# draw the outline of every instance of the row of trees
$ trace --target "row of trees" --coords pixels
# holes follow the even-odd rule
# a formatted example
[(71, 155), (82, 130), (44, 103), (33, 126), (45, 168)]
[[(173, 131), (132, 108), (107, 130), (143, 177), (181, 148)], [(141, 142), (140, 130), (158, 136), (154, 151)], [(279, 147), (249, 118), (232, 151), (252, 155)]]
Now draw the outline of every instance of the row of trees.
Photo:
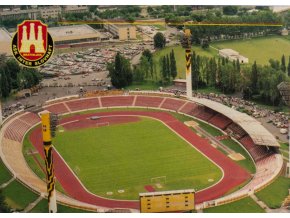
[(177, 69), (175, 56), (173, 48), (169, 55), (168, 54), (164, 56), (160, 59), (161, 75), (162, 83), (168, 84), (170, 81), (175, 79), (177, 75)]
[(134, 82), (139, 83), (145, 82), (144, 81), (145, 79), (149, 79), (153, 80), (155, 76), (156, 79), (156, 68), (153, 62), (153, 56), (149, 49), (147, 49), (143, 51), (139, 64), (134, 66), (134, 70), (133, 77)]
[[(138, 6), (131, 5), (127, 6), (123, 6), (125, 7), (118, 6), (118, 8), (111, 10), (100, 11), (95, 9), (94, 11), (95, 15), (96, 15), (103, 19), (112, 19), (116, 18), (128, 20), (133, 22), (137, 17), (140, 17), (141, 8)], [(90, 10), (93, 11), (93, 9)]]
[(20, 90), (32, 87), (40, 83), (41, 77), (41, 76), (38, 70), (32, 68), (20, 67), (18, 63), (13, 59), (6, 59), (3, 54), (0, 58), (0, 96), (4, 98), (8, 97), (10, 94), (12, 90)]
[[(196, 44), (201, 44), (204, 40), (219, 39), (223, 39), (242, 38), (251, 37), (257, 35), (265, 35), (271, 33), (277, 33), (282, 27), (272, 26), (261, 26), (255, 25), (257, 26), (252, 25), (244, 26), (232, 25), (234, 26), (188, 26), (191, 30), (192, 36), (192, 41)], [(198, 16), (193, 20), (194, 22), (217, 23), (228, 24), (237, 23), (241, 23), (245, 24), (250, 23), (266, 23), (273, 24), (281, 22), (281, 18), (276, 14), (270, 11), (261, 11), (254, 14), (247, 14), (239, 16), (218, 16), (215, 14), (209, 14), (206, 16)]]
[(224, 93), (229, 94), (237, 92), (242, 92), (245, 99), (254, 99), (268, 104), (277, 105), (281, 102), (281, 97), (277, 88), (278, 84), (283, 81), (290, 81), (290, 60), (286, 69), (285, 58), (284, 54), (281, 59), (281, 64), (279, 61), (269, 60), (269, 65), (262, 66), (254, 62), (253, 66), (245, 65), (241, 66), (239, 60), (231, 62), (224, 58), (212, 58), (197, 56), (193, 51), (192, 58), (192, 85), (194, 90), (205, 87), (214, 87)]

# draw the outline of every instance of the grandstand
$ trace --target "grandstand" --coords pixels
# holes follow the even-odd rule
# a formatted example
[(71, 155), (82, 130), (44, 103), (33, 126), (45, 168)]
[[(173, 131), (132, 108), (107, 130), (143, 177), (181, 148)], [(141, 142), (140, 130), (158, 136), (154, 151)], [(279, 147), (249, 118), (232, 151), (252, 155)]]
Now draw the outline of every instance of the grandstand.
[[(211, 101), (207, 99), (200, 99), (194, 98), (190, 101), (174, 98), (167, 94), (157, 93), (139, 93), (133, 92), (128, 95), (120, 95), (120, 92), (115, 92), (115, 96), (111, 93), (102, 93), (103, 96), (71, 100), (67, 99), (61, 100), (56, 99), (43, 107), (45, 109), (54, 113), (60, 114), (95, 108), (124, 107), (147, 107), (173, 111), (178, 111), (189, 116), (194, 116), (211, 124), (225, 131), (238, 140), (250, 154), (255, 162), (256, 168), (256, 172), (251, 181), (241, 189), (227, 196), (221, 197), (217, 194), (216, 199), (203, 199), (197, 206), (197, 208), (219, 205), (237, 200), (247, 196), (251, 193), (259, 190), (271, 183), (279, 173), (282, 167), (283, 161), (281, 155), (276, 152), (279, 145), (275, 139), (259, 122), (245, 114), (243, 114), (216, 102)], [(27, 166), (23, 157), (21, 143), (26, 132), (41, 120), (38, 116), (29, 112), (25, 112), (8, 119), (4, 121), (1, 135), (0, 154), (3, 161), (10, 171), (22, 182), (38, 193), (46, 193), (46, 184), (36, 176)], [(81, 202), (58, 193), (58, 201), (77, 207), (90, 208), (104, 210), (104, 208)], [(117, 207), (118, 203), (115, 202), (112, 207)], [(220, 190), (226, 188), (221, 185)], [(198, 139), (200, 142), (206, 139)], [(200, 151), (204, 148), (200, 145)]]

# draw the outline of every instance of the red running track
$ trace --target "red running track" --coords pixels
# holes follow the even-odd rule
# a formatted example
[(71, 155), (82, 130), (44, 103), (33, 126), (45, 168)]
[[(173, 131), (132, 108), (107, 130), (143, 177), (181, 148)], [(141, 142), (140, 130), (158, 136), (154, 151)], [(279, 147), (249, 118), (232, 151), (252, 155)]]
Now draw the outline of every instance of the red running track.
[[(164, 123), (177, 133), (210, 159), (222, 168), (224, 172), (224, 176), (219, 183), (209, 188), (196, 193), (196, 203), (201, 203), (205, 201), (212, 200), (222, 196), (235, 187), (241, 184), (250, 178), (250, 174), (233, 161), (226, 156), (221, 152), (211, 146), (206, 139), (204, 139), (198, 136), (189, 128), (170, 114), (166, 112), (138, 111), (118, 111), (114, 112), (103, 112), (81, 115), (77, 115), (63, 119), (62, 122), (69, 122), (69, 121), (85, 119), (93, 115), (99, 116), (122, 115), (126, 115), (145, 116), (157, 119)], [(80, 201), (103, 207), (114, 208), (126, 208), (139, 209), (139, 201), (113, 200), (103, 198), (90, 193), (86, 190), (57, 153), (54, 153), (55, 173), (58, 180), (61, 184), (66, 192), (72, 197)], [(30, 136), (30, 140), (43, 157), (43, 150), (40, 127), (39, 129), (34, 130)], [(77, 125), (77, 121), (73, 124)]]

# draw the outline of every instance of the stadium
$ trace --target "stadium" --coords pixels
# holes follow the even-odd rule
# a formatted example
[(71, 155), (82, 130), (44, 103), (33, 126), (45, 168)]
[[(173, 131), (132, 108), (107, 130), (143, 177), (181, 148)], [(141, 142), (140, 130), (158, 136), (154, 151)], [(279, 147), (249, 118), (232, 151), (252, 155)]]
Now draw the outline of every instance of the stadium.
[[(35, 111), (20, 111), (4, 120), (1, 133), (0, 155), (3, 162), (17, 180), (42, 197), (47, 197), (47, 186), (44, 178), (45, 172), (42, 165), (44, 156), (41, 133), (39, 112), (46, 111), (57, 114), (60, 118), (58, 129), (54, 141), (54, 167), (57, 184), (57, 202), (71, 207), (100, 212), (140, 212), (139, 193), (159, 191), (167, 191), (189, 189), (195, 189), (195, 210), (203, 209), (226, 204), (245, 198), (263, 189), (274, 181), (279, 175), (283, 168), (283, 158), (279, 151), (279, 144), (272, 134), (253, 118), (245, 114), (208, 99), (194, 97), (188, 98), (170, 93), (145, 91), (114, 91), (92, 91), (81, 97), (76, 95), (47, 101), (43, 106)], [(216, 147), (213, 141), (228, 140), (230, 138), (242, 147), (241, 152), (231, 152), (227, 155)], [(205, 130), (197, 131), (201, 125), (206, 125), (218, 132), (212, 141)], [(255, 169), (251, 170), (241, 166), (238, 162), (244, 160), (248, 154)]]

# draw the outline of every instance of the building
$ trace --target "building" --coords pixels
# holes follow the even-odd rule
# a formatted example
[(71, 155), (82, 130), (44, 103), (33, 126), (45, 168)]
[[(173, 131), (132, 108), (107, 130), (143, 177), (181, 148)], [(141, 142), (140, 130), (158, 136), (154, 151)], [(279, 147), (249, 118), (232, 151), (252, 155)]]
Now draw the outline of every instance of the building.
[(38, 9), (28, 9), (26, 10), (14, 9), (12, 10), (7, 10), (0, 12), (0, 20), (15, 19), (29, 19), (33, 20), (37, 19), (40, 15), (40, 10)]
[(186, 88), (186, 80), (184, 79), (175, 79), (174, 81), (173, 79), (174, 86), (184, 88)]
[(41, 18), (46, 19), (51, 18), (55, 18), (55, 19), (59, 17), (60, 16), (62, 12), (62, 8), (59, 6), (53, 6), (49, 7), (44, 7), (40, 8), (40, 14)]
[(285, 27), (281, 32), (282, 37), (283, 36), (287, 36), (289, 33), (289, 32)]
[(105, 24), (104, 27), (105, 29), (114, 35), (114, 37), (120, 38), (118, 39), (122, 41), (126, 40), (137, 39), (136, 34), (136, 27), (132, 25), (125, 25), (109, 24)]
[(79, 43), (97, 41), (107, 40), (109, 38), (108, 37), (96, 30), (89, 26), (85, 24), (86, 25), (73, 25), (69, 26), (51, 27), (48, 30), (52, 37), (55, 45), (62, 45), (66, 44)]
[(89, 11), (88, 6), (84, 5), (66, 5), (68, 6), (64, 6), (63, 11), (63, 13), (85, 13)]
[(239, 54), (240, 53), (231, 49), (222, 49), (220, 50), (219, 51), (219, 55), (222, 57), (229, 59), (231, 61), (235, 61), (239, 60), (240, 63), (247, 63), (249, 62), (248, 58), (245, 57)]
[(1, 28), (0, 29), (0, 53), (3, 53), (8, 55), (12, 55), (11, 47), (11, 43), (12, 39), (11, 34), (3, 27)]

